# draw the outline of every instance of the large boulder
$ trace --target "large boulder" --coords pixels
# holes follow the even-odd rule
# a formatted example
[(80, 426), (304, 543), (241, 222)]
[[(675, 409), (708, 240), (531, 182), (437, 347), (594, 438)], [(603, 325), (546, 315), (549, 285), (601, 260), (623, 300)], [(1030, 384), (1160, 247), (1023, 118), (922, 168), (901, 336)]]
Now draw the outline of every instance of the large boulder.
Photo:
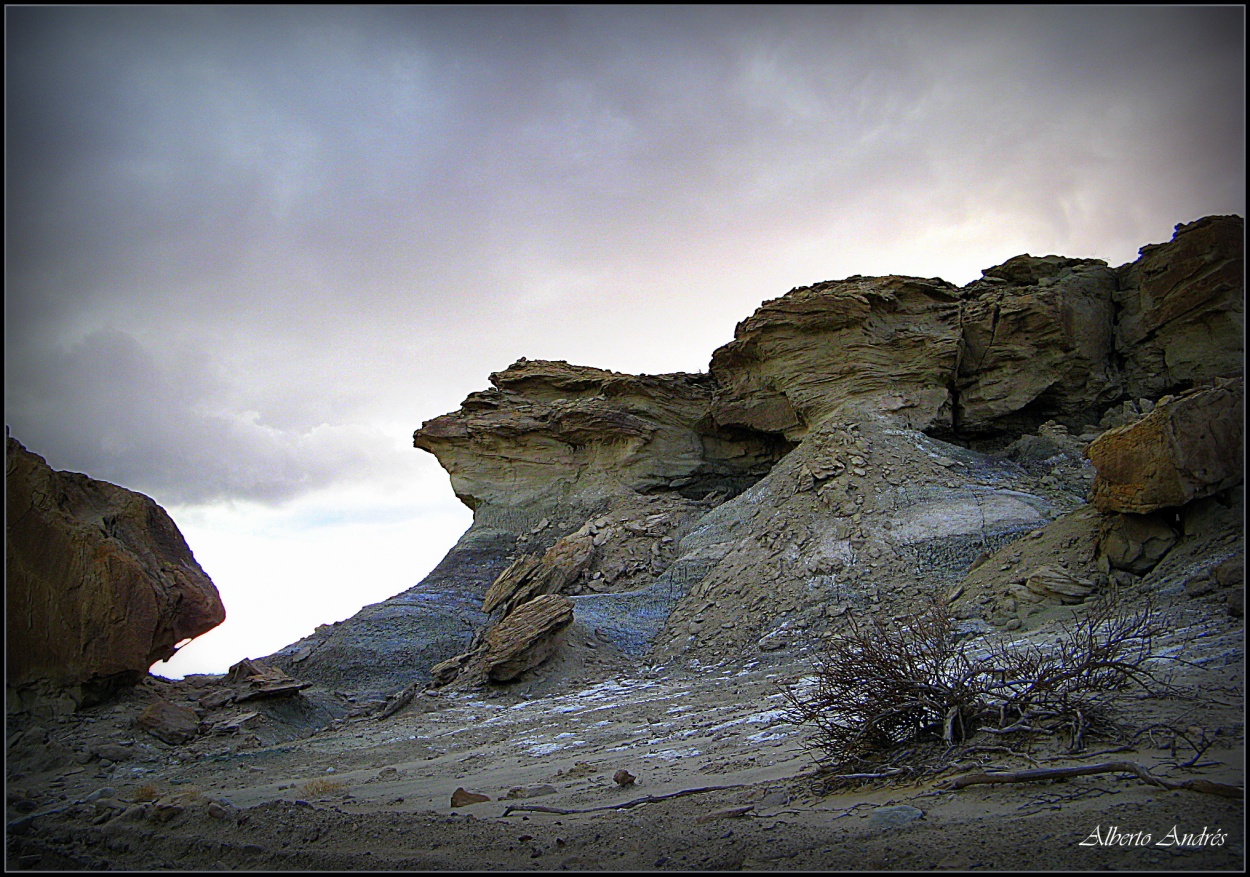
[(215, 586), (198, 564), (175, 524), (161, 507), (147, 496), (78, 473), (53, 471), (43, 458), (26, 450), (16, 439), (8, 436), (6, 454), (6, 542), (7, 684), (20, 687), (43, 681), (90, 696), (142, 679), (153, 663), (170, 658), (181, 644), (214, 628), (225, 619), (225, 610)]
[(1244, 220), (1237, 216), (1213, 216), (1177, 226), (1171, 242), (1142, 247), (1140, 259), (1119, 269), (1120, 288), (1115, 297), (1120, 312), (1116, 329), (1116, 349), (1123, 358), (1128, 393), (1134, 398), (1151, 398), (1191, 387), (1213, 377), (1242, 373), (1244, 356)]
[(1096, 470), (1091, 500), (1102, 511), (1143, 514), (1165, 508), (1181, 506), (1195, 499), (1211, 496), (1239, 483), (1243, 477), (1244, 405), (1243, 379), (1217, 380), (1213, 386), (1162, 399), (1150, 413), (1135, 423), (1105, 432), (1090, 444), (1087, 453)]

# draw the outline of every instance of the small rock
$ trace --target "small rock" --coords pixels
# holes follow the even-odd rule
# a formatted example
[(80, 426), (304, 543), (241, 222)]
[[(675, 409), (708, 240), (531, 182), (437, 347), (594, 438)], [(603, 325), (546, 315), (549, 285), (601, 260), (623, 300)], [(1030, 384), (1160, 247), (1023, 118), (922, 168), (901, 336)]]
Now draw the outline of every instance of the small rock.
[(634, 784), (637, 778), (625, 769), (620, 769), (613, 774), (613, 779), (619, 786), (624, 787)]
[(461, 787), (456, 789), (451, 798), (451, 805), (454, 809), (492, 800), (488, 796), (478, 793), (470, 792)]
[(547, 784), (525, 787), (513, 787), (505, 796), (506, 799), (520, 799), (544, 796), (554, 794), (558, 791), (553, 785)]
[(1208, 594), (1215, 590), (1217, 584), (1208, 573), (1201, 573), (1185, 582), (1184, 587), (1186, 594), (1191, 597), (1196, 597)]
[(113, 743), (101, 743), (89, 747), (89, 752), (101, 758), (114, 762), (122, 762), (130, 760), (135, 757), (135, 753), (133, 749), (129, 747)]
[(1244, 585), (1233, 589), (1228, 593), (1227, 609), (1230, 616), (1237, 618), (1243, 617), (1244, 613)]
[(184, 811), (184, 806), (180, 803), (172, 799), (164, 798), (154, 803), (147, 815), (150, 820), (161, 823), (166, 823)]

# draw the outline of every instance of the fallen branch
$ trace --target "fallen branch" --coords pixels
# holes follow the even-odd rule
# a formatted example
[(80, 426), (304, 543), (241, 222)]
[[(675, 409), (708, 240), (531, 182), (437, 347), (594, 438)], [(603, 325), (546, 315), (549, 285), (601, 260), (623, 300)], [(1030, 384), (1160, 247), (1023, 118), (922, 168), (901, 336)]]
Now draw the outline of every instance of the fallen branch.
[(623, 803), (584, 809), (570, 809), (550, 807), (541, 805), (509, 805), (500, 816), (505, 817), (514, 812), (538, 812), (568, 815), (614, 810), (628, 809), (645, 804), (702, 793), (742, 788), (743, 784), (724, 786), (699, 787), (662, 795), (649, 795)]
[(937, 784), (940, 789), (955, 790), (972, 785), (1043, 781), (1105, 773), (1132, 773), (1147, 783), (1171, 790), (1184, 789), (1236, 799), (1244, 798), (1244, 788), (1200, 779), (1174, 781), (1155, 776), (1144, 766), (1138, 763), (1125, 761), (1090, 765), (964, 775), (948, 779)]

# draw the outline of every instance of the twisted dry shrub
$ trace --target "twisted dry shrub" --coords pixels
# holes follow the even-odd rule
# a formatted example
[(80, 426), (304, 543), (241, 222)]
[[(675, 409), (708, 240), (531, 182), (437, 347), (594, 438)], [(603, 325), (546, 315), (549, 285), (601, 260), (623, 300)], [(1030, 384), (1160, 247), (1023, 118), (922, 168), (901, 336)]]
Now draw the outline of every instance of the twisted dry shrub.
[(1017, 645), (1001, 639), (978, 643), (961, 639), (949, 608), (938, 600), (910, 617), (893, 622), (877, 616), (863, 624), (851, 618), (846, 634), (825, 642), (814, 676), (783, 689), (789, 722), (816, 727), (815, 747), (837, 766), (886, 755), (914, 741), (931, 740), (959, 744), (980, 730), (992, 734), (1052, 734), (1067, 728), (1073, 752), (1083, 746), (1087, 731), (1112, 728), (1107, 707), (1111, 698), (1129, 684), (1149, 687), (1158, 682), (1149, 669), (1153, 638), (1162, 627), (1149, 600), (1131, 610), (1114, 593), (1092, 603), (1082, 617), (1060, 627), (1051, 642)]

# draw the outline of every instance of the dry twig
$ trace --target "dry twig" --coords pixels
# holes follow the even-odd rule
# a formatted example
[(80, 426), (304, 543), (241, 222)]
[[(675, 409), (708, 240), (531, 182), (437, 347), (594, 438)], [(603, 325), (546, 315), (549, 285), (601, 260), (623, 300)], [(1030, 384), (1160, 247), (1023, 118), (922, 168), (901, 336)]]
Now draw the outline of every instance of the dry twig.
[(946, 790), (955, 790), (973, 785), (1043, 781), (1106, 773), (1132, 773), (1147, 783), (1171, 790), (1184, 789), (1231, 798), (1244, 798), (1244, 788), (1200, 779), (1192, 779), (1181, 781), (1168, 780), (1150, 773), (1145, 766), (1135, 762), (1122, 761), (1099, 764), (988, 773), (970, 774), (939, 781), (937, 787)]
[(550, 807), (542, 805), (509, 805), (500, 816), (506, 817), (514, 812), (540, 812), (567, 815), (616, 810), (628, 809), (645, 804), (702, 793), (742, 788), (742, 784), (724, 786), (699, 787), (661, 795), (648, 795), (623, 803), (583, 809), (570, 809)]

